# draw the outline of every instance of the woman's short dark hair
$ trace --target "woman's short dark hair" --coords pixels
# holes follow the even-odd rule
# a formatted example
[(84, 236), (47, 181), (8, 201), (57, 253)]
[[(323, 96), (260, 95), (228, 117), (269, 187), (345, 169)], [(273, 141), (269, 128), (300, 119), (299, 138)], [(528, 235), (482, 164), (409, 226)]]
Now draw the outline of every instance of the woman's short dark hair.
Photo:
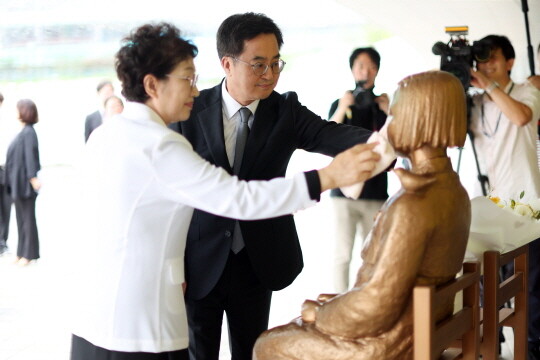
[(36, 105), (32, 100), (28, 99), (22, 99), (17, 102), (16, 106), (19, 113), (20, 119), (23, 123), (28, 124), (36, 124), (38, 121), (38, 113)]
[(366, 53), (370, 58), (372, 62), (376, 65), (377, 69), (379, 71), (381, 58), (379, 53), (372, 47), (364, 47), (362, 48), (358, 48), (353, 51), (349, 58), (350, 68), (352, 69), (354, 62), (359, 55), (363, 53)]
[(252, 39), (262, 34), (274, 34), (278, 43), (279, 50), (283, 44), (283, 39), (282, 32), (272, 19), (263, 14), (259, 13), (247, 12), (249, 13), (237, 14), (233, 15), (224, 20), (217, 31), (217, 51), (220, 59), (226, 56), (238, 57), (243, 52), (244, 46), (244, 41)]
[(159, 79), (163, 79), (182, 61), (196, 57), (198, 50), (195, 45), (181, 37), (180, 30), (172, 24), (163, 22), (156, 24), (146, 24), (132, 31), (128, 36), (123, 39), (123, 45), (116, 54), (115, 63), (117, 75), (122, 84), (122, 93), (127, 100), (144, 103), (149, 97), (144, 88), (143, 80), (146, 75), (151, 74)]

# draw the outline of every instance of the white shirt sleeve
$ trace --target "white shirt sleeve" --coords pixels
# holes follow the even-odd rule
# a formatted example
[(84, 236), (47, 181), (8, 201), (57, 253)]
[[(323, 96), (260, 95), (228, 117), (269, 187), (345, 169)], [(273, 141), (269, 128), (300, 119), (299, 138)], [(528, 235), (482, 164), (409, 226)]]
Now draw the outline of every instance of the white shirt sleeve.
[(244, 220), (255, 220), (275, 217), (293, 213), (317, 203), (310, 198), (307, 184), (304, 173), (296, 174), (292, 179), (278, 178), (267, 181), (243, 181), (234, 176), (229, 175), (224, 169), (215, 166), (206, 161), (193, 151), (191, 144), (179, 134), (171, 133), (162, 138), (152, 153), (152, 162), (158, 182), (162, 183), (165, 188), (169, 189), (180, 202), (198, 209), (218, 215)]

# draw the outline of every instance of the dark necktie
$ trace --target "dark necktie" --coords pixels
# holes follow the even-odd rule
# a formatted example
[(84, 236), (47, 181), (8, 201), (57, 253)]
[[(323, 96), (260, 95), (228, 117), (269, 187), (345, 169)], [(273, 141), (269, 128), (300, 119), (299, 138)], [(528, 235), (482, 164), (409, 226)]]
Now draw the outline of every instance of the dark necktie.
[(241, 166), (243, 155), (249, 132), (248, 122), (251, 112), (248, 108), (243, 107), (239, 110), (240, 116), (240, 123), (237, 129), (237, 134), (235, 150), (235, 155), (233, 165), (233, 174), (238, 175)]
[[(249, 132), (248, 122), (251, 112), (248, 108), (243, 107), (239, 110), (240, 114), (240, 120), (241, 122), (238, 128), (237, 133), (234, 162), (233, 165), (233, 174), (238, 175), (242, 162), (243, 155)], [(244, 246), (244, 244), (238, 220), (235, 223), (235, 228), (233, 234), (233, 238), (232, 242), (231, 249), (235, 254), (239, 252)]]

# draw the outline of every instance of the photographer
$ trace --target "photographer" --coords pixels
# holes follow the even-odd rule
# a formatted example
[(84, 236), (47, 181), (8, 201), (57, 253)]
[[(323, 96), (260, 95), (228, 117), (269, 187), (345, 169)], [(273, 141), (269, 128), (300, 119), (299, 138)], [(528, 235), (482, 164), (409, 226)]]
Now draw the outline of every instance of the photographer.
[[(359, 235), (363, 241), (373, 225), (374, 218), (388, 196), (387, 191), (387, 174), (384, 172), (367, 181), (358, 200), (347, 199), (339, 189), (332, 189), (331, 196), (334, 210), (336, 229), (336, 237), (334, 267), (334, 284), (336, 292), (343, 292), (349, 289), (349, 269), (355, 236), (358, 228), (360, 231)], [(379, 131), (386, 121), (389, 104), (389, 97), (385, 94), (376, 97), (373, 93), (374, 83), (379, 70), (380, 62), (380, 55), (376, 50), (370, 47), (354, 49), (349, 59), (350, 68), (356, 84), (355, 91), (346, 91), (342, 98), (338, 99), (332, 103), (329, 113), (330, 121), (361, 127), (373, 131)]]
[[(488, 45), (491, 50), (489, 61), (477, 63), (477, 70), (471, 70), (471, 85), (485, 91), (474, 96), (471, 112), (471, 126), (479, 156), (484, 160), (492, 194), (506, 200), (512, 199), (519, 200), (522, 191), (525, 197), (519, 201), (526, 202), (540, 197), (540, 172), (537, 164), (536, 147), (537, 134), (536, 121), (540, 115), (540, 92), (528, 82), (521, 84), (515, 84), (509, 76), (514, 63), (515, 55), (514, 49), (506, 36), (490, 35), (480, 40)], [(540, 265), (536, 260), (540, 253), (540, 240), (535, 240), (529, 244), (530, 261), (529, 266), (529, 345), (530, 359), (540, 359)]]

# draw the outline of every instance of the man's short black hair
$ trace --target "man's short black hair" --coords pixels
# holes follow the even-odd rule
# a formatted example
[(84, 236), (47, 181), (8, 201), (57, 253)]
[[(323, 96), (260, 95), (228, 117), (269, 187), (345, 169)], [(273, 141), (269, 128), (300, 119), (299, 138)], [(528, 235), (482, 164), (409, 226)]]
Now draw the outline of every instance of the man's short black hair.
[(353, 51), (349, 58), (350, 68), (352, 69), (355, 60), (360, 54), (365, 53), (369, 56), (372, 61), (376, 64), (377, 70), (379, 70), (380, 66), (380, 62), (381, 58), (379, 53), (372, 47), (361, 47), (363, 48), (358, 48)]
[(108, 85), (113, 86), (111, 81), (109, 80), (103, 80), (99, 82), (96, 88), (97, 92), (101, 92), (100, 91), (103, 87), (108, 86)]
[(502, 53), (506, 60), (515, 59), (515, 52), (513, 46), (509, 40), (506, 36), (498, 35), (489, 35), (479, 40), (489, 46), (491, 50), (501, 49)]
[(244, 41), (252, 39), (262, 34), (274, 34), (278, 43), (279, 50), (283, 44), (283, 39), (282, 32), (272, 19), (263, 14), (259, 13), (247, 12), (249, 13), (237, 14), (233, 15), (224, 20), (217, 31), (217, 51), (220, 59), (226, 56), (238, 57), (243, 52), (244, 46)]

